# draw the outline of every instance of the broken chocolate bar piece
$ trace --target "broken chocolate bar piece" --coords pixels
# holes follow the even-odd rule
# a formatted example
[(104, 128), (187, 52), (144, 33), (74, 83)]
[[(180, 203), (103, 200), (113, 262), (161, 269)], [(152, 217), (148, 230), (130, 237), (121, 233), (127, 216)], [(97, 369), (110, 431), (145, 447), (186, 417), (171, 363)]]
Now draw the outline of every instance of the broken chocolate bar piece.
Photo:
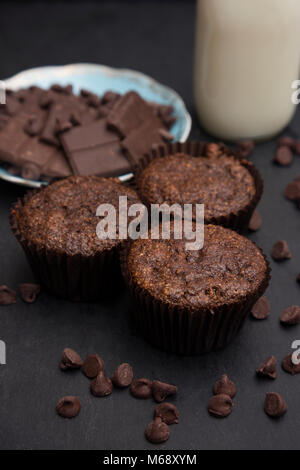
[(92, 121), (96, 119), (96, 112), (92, 109), (78, 97), (74, 95), (70, 95), (60, 94), (60, 100), (52, 103), (44, 128), (41, 134), (41, 140), (53, 145), (60, 146), (60, 142), (57, 134), (59, 133), (60, 128), (59, 123), (69, 123), (72, 127), (74, 124), (74, 115), (80, 116), (81, 123), (84, 124)]
[(69, 160), (69, 162), (75, 174), (84, 175), (90, 175), (113, 176), (120, 175), (131, 171), (130, 164), (122, 152), (118, 136), (112, 131), (107, 128), (107, 124), (105, 119), (101, 119), (82, 126), (73, 127), (70, 131), (60, 134), (60, 140), (63, 148)]
[(108, 115), (107, 120), (108, 126), (112, 129), (118, 132), (121, 137), (125, 137), (129, 135), (129, 133), (137, 128), (147, 121), (151, 120), (155, 118), (155, 114), (151, 106), (134, 91), (130, 91), (117, 100), (115, 105)]
[[(151, 151), (152, 146), (156, 144), (163, 144), (164, 142), (160, 132), (161, 129), (155, 127), (154, 120), (147, 122), (135, 130), (133, 130), (127, 138), (123, 140), (121, 144), (123, 149), (124, 149), (125, 153), (132, 165), (136, 165), (140, 160), (147, 152)], [(155, 120), (158, 118), (154, 118)]]
[(1, 130), (0, 149), (0, 160), (4, 161), (18, 167), (28, 167), (35, 164), (35, 174), (38, 175), (38, 172), (43, 175), (63, 177), (71, 174), (70, 168), (61, 150), (39, 141), (39, 136), (29, 136), (24, 130), (25, 124), (28, 122), (29, 116), (25, 114), (20, 114), (10, 118), (5, 128)]

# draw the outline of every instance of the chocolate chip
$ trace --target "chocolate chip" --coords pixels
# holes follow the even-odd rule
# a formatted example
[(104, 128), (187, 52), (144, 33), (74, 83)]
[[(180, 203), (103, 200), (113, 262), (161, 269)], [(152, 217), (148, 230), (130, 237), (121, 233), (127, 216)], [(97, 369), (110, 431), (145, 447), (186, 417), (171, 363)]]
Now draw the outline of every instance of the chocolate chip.
[(37, 296), (40, 292), (40, 286), (39, 284), (31, 283), (23, 283), (18, 286), (21, 297), (24, 302), (29, 303), (33, 303), (36, 299)]
[(280, 317), (281, 324), (282, 323), (286, 325), (295, 325), (299, 323), (300, 323), (300, 307), (295, 305), (286, 308), (282, 313)]
[(162, 421), (161, 417), (157, 417), (152, 422), (148, 424), (145, 431), (145, 435), (147, 439), (149, 442), (157, 444), (162, 443), (168, 440), (170, 433), (170, 431), (168, 425)]
[(232, 410), (233, 404), (232, 400), (230, 396), (225, 394), (217, 394), (219, 395), (214, 395), (210, 400), (208, 408), (209, 413), (217, 417), (226, 417), (230, 414)]
[(266, 319), (269, 316), (270, 312), (270, 306), (269, 302), (266, 297), (261, 297), (254, 305), (252, 308), (251, 313), (254, 318), (260, 320)]
[(167, 142), (171, 142), (174, 138), (174, 136), (169, 132), (165, 129), (159, 129), (158, 131), (160, 135), (163, 139), (163, 140)]
[(271, 356), (261, 363), (256, 371), (257, 375), (262, 376), (268, 377), (272, 379), (276, 379), (277, 375), (277, 371), (276, 368), (277, 364), (275, 356)]
[(240, 156), (244, 158), (248, 157), (252, 152), (255, 146), (253, 141), (249, 140), (244, 140), (246, 141), (241, 141), (237, 142), (237, 149)]
[(16, 303), (16, 297), (17, 299), (16, 292), (9, 288), (5, 285), (1, 285), (0, 288), (0, 305), (8, 305)]
[(152, 386), (152, 393), (153, 397), (156, 401), (160, 403), (160, 402), (164, 401), (167, 396), (172, 395), (176, 393), (179, 387), (169, 384), (156, 380), (154, 380)]
[(273, 392), (267, 392), (266, 395), (264, 405), (264, 409), (267, 414), (272, 417), (275, 418), (281, 417), (287, 410), (287, 405), (285, 401), (280, 394)]
[(255, 210), (252, 215), (249, 222), (248, 227), (248, 229), (252, 231), (256, 231), (260, 228), (262, 223), (262, 219), (259, 213)]
[(152, 397), (152, 381), (149, 380), (145, 378), (139, 378), (141, 379), (137, 379), (131, 383), (130, 390), (131, 394), (136, 398), (147, 399)]
[(300, 362), (299, 364), (295, 364), (292, 359), (292, 357), (293, 353), (289, 353), (282, 361), (282, 369), (286, 372), (292, 374), (290, 375), (295, 375), (299, 373), (300, 373)]
[(300, 282), (300, 273), (299, 273), (296, 278), (296, 280), (299, 284)]
[(36, 117), (30, 117), (24, 126), (24, 131), (30, 136), (34, 136), (39, 135), (42, 129), (42, 125), (41, 120)]
[(277, 147), (286, 146), (292, 149), (293, 149), (295, 144), (295, 140), (293, 138), (286, 136), (281, 136), (277, 141)]
[(287, 146), (281, 146), (277, 148), (274, 159), (272, 160), (276, 163), (281, 166), (287, 166), (291, 164), (293, 159), (293, 155), (291, 149)]
[(92, 355), (89, 355), (85, 360), (82, 367), (82, 370), (87, 377), (89, 378), (93, 378), (97, 376), (100, 372), (100, 371), (104, 371), (104, 362), (101, 357), (100, 357), (96, 354)]
[(79, 399), (73, 396), (65, 396), (59, 400), (56, 406), (56, 410), (59, 415), (65, 418), (72, 418), (78, 415), (80, 411), (81, 407), (81, 405)]
[(300, 182), (298, 181), (293, 181), (286, 186), (285, 190), (285, 194), (286, 198), (292, 201), (299, 201), (300, 199)]
[(218, 144), (214, 143), (207, 143), (205, 147), (205, 155), (208, 157), (218, 157), (222, 152)]
[(223, 394), (228, 395), (232, 398), (235, 396), (237, 391), (236, 386), (228, 377), (225, 373), (224, 375), (222, 375), (221, 379), (216, 382), (213, 388), (214, 395), (215, 394)]
[(123, 388), (123, 387), (127, 387), (132, 383), (133, 377), (133, 370), (129, 363), (121, 363), (115, 370), (112, 379), (112, 381), (115, 386)]
[(83, 363), (83, 362), (79, 354), (74, 350), (70, 348), (65, 348), (62, 353), (61, 361), (60, 366), (62, 370), (72, 369), (76, 369), (81, 367)]
[(178, 410), (176, 406), (170, 403), (165, 402), (158, 405), (156, 407), (154, 411), (154, 418), (159, 417), (160, 417), (163, 422), (169, 425), (178, 423), (179, 414)]
[(278, 240), (274, 245), (272, 251), (272, 255), (273, 259), (277, 261), (289, 259), (291, 258), (291, 253), (288, 246), (287, 242), (284, 240)]
[(23, 166), (21, 170), (21, 176), (26, 179), (34, 180), (38, 180), (40, 177), (40, 168), (36, 165), (33, 163), (28, 163), (24, 165)]
[(90, 389), (92, 394), (97, 397), (102, 397), (110, 395), (112, 393), (113, 387), (112, 381), (108, 378), (105, 375), (103, 371), (100, 371), (96, 378), (91, 382)]

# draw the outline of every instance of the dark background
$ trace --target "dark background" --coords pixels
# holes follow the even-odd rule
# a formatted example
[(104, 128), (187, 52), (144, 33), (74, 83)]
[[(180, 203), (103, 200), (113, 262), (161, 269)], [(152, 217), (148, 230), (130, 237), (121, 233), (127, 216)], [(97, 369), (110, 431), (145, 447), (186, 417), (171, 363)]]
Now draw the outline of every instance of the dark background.
[[(74, 347), (82, 356), (97, 352), (104, 358), (108, 375), (121, 362), (127, 361), (133, 364), (136, 377), (158, 378), (179, 385), (178, 397), (174, 400), (180, 411), (180, 424), (172, 426), (170, 440), (159, 448), (166, 449), (299, 449), (300, 420), (299, 377), (291, 377), (279, 368), (277, 381), (257, 380), (254, 370), (262, 360), (273, 353), (279, 361), (290, 351), (291, 341), (300, 338), (300, 326), (287, 329), (280, 326), (279, 315), (286, 306), (299, 303), (300, 288), (295, 279), (300, 269), (299, 235), (300, 231), (300, 211), (283, 196), (285, 185), (300, 173), (300, 157), (296, 157), (291, 168), (277, 168), (272, 163), (275, 145), (273, 141), (258, 145), (251, 158), (260, 170), (265, 180), (265, 192), (259, 207), (264, 220), (260, 232), (251, 236), (269, 256), (274, 241), (287, 239), (293, 255), (292, 259), (281, 264), (272, 263), (273, 279), (267, 293), (272, 310), (268, 320), (260, 322), (249, 319), (239, 336), (226, 350), (199, 357), (177, 357), (154, 349), (136, 336), (128, 318), (130, 303), (126, 292), (118, 292), (110, 302), (95, 304), (78, 304), (56, 299), (43, 292), (34, 305), (25, 304), (19, 299), (15, 305), (0, 308), (0, 338), (7, 344), (7, 364), (0, 366), (0, 449), (154, 449), (143, 437), (144, 427), (151, 419), (155, 404), (151, 400), (139, 401), (132, 398), (128, 390), (115, 392), (106, 399), (90, 396), (88, 379), (80, 372), (62, 373), (58, 367), (61, 351), (65, 346)], [(0, 28), (0, 78), (4, 79), (24, 69), (36, 66), (65, 64), (76, 62), (91, 62), (139, 70), (174, 88), (184, 99), (194, 119), (192, 138), (207, 137), (198, 127), (193, 108), (192, 75), (195, 3), (186, 1), (153, 1), (51, 2), (1, 3)], [(32, 276), (22, 251), (10, 232), (8, 214), (11, 203), (24, 193), (24, 188), (0, 181), (0, 283), (16, 288), (18, 283), (32, 280)], [(209, 416), (206, 409), (213, 383), (225, 372), (237, 383), (238, 390), (233, 413), (227, 419), (219, 420)], [(265, 391), (278, 391), (286, 399), (289, 408), (287, 414), (279, 421), (270, 420), (263, 411)], [(81, 414), (73, 420), (64, 420), (55, 414), (55, 404), (60, 397), (67, 394), (77, 395), (82, 403)], [(298, 111), (287, 133), (300, 137), (300, 116)]]

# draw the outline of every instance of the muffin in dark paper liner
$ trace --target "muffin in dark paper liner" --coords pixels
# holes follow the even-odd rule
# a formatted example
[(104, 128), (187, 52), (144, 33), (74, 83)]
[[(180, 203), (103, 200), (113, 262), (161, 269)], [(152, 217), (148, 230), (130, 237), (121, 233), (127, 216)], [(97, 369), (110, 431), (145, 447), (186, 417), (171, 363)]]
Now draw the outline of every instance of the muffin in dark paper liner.
[(187, 355), (196, 355), (223, 348), (237, 335), (254, 303), (266, 290), (270, 277), (270, 266), (263, 253), (253, 242), (233, 231), (222, 227), (210, 225), (205, 225), (203, 249), (193, 251), (185, 251), (185, 240), (154, 240), (148, 239), (132, 241), (122, 247), (120, 254), (122, 272), (129, 289), (133, 303), (133, 315), (137, 328), (148, 341), (155, 346), (166, 351)]
[(118, 215), (119, 195), (127, 196), (130, 203), (138, 203), (139, 199), (135, 191), (123, 185), (118, 179), (93, 176), (73, 176), (57, 181), (41, 189), (28, 192), (23, 199), (17, 200), (10, 212), (10, 221), (11, 229), (24, 250), (36, 278), (52, 293), (63, 298), (79, 301), (90, 301), (105, 297), (122, 284), (118, 252), (122, 241), (118, 239), (112, 240), (100, 240), (96, 233), (96, 226), (101, 219), (96, 216), (96, 208), (103, 203), (109, 203), (115, 206)]
[(138, 192), (144, 204), (149, 207), (152, 203), (161, 204), (165, 202), (171, 205), (175, 203), (182, 205), (186, 203), (198, 204), (205, 203), (205, 223), (220, 225), (242, 232), (246, 230), (250, 219), (263, 193), (263, 182), (258, 171), (252, 163), (242, 158), (235, 152), (223, 144), (200, 142), (172, 143), (155, 146), (149, 154), (143, 156), (134, 169), (135, 181)]

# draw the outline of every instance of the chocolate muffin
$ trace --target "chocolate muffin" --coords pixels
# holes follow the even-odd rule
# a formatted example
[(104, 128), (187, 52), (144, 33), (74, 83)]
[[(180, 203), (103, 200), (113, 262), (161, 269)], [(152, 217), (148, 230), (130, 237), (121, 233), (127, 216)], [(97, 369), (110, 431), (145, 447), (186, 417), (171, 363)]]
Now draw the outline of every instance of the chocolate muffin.
[(118, 219), (119, 195), (127, 196), (129, 203), (139, 202), (137, 194), (131, 189), (126, 187), (117, 179), (111, 178), (107, 179), (94, 176), (73, 176), (57, 181), (39, 190), (29, 192), (24, 198), (16, 203), (11, 210), (10, 221), (12, 229), (16, 237), (21, 244), (26, 254), (35, 275), (50, 291), (58, 296), (74, 300), (94, 300), (109, 292), (115, 286), (120, 277), (118, 250), (122, 242), (120, 239), (99, 239), (95, 231), (100, 218), (96, 216), (96, 210), (99, 205), (105, 203), (111, 203), (116, 209), (116, 222)]
[(186, 239), (178, 240), (172, 237), (168, 240), (161, 239), (157, 240), (149, 239), (138, 239), (122, 250), (121, 262), (123, 274), (129, 287), (135, 306), (134, 315), (139, 328), (147, 339), (156, 346), (168, 351), (184, 354), (198, 354), (224, 347), (234, 338), (243, 324), (247, 314), (255, 302), (266, 290), (269, 280), (269, 267), (265, 257), (259, 248), (246, 238), (231, 230), (219, 226), (205, 225), (204, 232), (204, 247), (200, 250), (186, 251)]
[(195, 142), (188, 142), (184, 144), (177, 143), (161, 146), (143, 158), (140, 165), (136, 167), (135, 172), (137, 187), (143, 201), (146, 205), (167, 203), (169, 205), (176, 203), (181, 205), (188, 204), (193, 204), (193, 214), (195, 219), (195, 204), (204, 204), (204, 212), (205, 222), (224, 226), (237, 230), (242, 230), (246, 229), (251, 216), (262, 194), (263, 184), (259, 174), (252, 163), (239, 157), (222, 144)]

